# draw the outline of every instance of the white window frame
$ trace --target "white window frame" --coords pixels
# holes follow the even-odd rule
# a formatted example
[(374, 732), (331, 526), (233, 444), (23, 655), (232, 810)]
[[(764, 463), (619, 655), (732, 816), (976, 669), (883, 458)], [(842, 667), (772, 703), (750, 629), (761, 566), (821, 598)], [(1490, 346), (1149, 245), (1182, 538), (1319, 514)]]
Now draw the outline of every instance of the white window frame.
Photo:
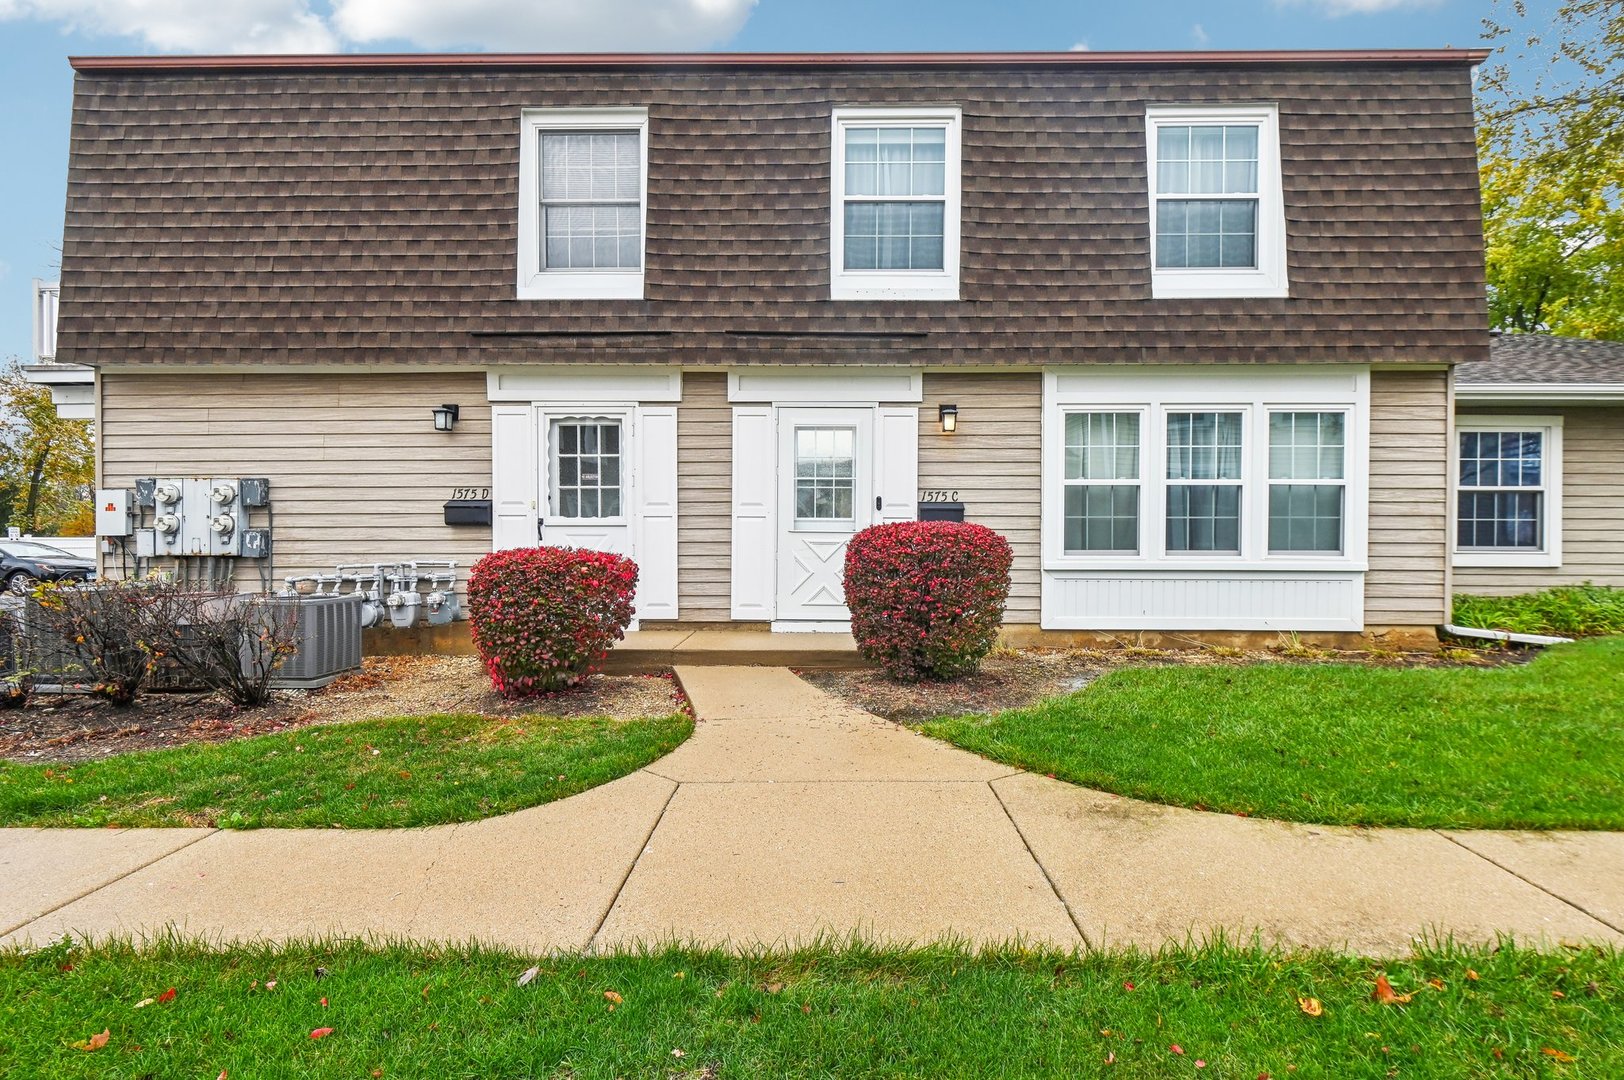
[[(1042, 561), (1044, 570), (1322, 571), (1353, 572), (1366, 570), (1368, 534), (1369, 438), (1369, 374), (1367, 368), (1304, 368), (1291, 369), (1177, 368), (1132, 372), (1103, 369), (1051, 369), (1045, 373), (1042, 467)], [(1064, 427), (1067, 413), (1142, 411), (1139, 552), (1067, 553), (1064, 548)], [(1268, 547), (1268, 415), (1276, 411), (1345, 413), (1343, 550), (1339, 552), (1269, 552)], [(1166, 542), (1166, 504), (1168, 481), (1166, 435), (1169, 412), (1242, 412), (1241, 547), (1239, 554), (1169, 551)]]
[[(880, 108), (837, 108), (832, 111), (830, 244), (831, 300), (958, 300), (959, 294), (962, 178), (961, 143), (962, 111), (958, 107), (944, 106)], [(943, 270), (844, 270), (845, 135), (848, 128), (880, 126), (943, 127), (945, 131)]]
[[(1559, 567), (1561, 562), (1563, 468), (1563, 417), (1558, 415), (1473, 414), (1456, 418), (1449, 451), (1450, 483), (1450, 541), (1453, 565), (1457, 567)], [(1459, 434), (1468, 431), (1504, 431), (1508, 430), (1537, 431), (1542, 432), (1542, 487), (1517, 489), (1526, 492), (1540, 491), (1544, 497), (1542, 547), (1538, 550), (1463, 548), (1459, 546), (1458, 519), (1459, 496), (1462, 490), (1460, 479)]]
[[(1345, 409), (1337, 408), (1324, 410), (1293, 406), (1270, 406), (1261, 419), (1260, 437), (1265, 441), (1265, 463), (1269, 463), (1268, 451), (1272, 449), (1272, 418), (1276, 413), (1285, 414), (1339, 412), (1344, 415), (1343, 438), (1343, 465), (1341, 477), (1308, 479), (1298, 478), (1277, 478), (1272, 475), (1272, 469), (1267, 467), (1261, 481), (1265, 486), (1265, 516), (1261, 526), (1267, 531), (1271, 524), (1268, 507), (1272, 499), (1272, 489), (1278, 486), (1335, 487), (1341, 491), (1342, 542), (1345, 548), (1347, 541), (1347, 523), (1349, 514), (1348, 473), (1349, 436), (1348, 427), (1351, 418)], [(1272, 555), (1314, 554), (1310, 552), (1289, 549), (1275, 550), (1269, 546), (1269, 538), (1265, 534), (1264, 543)]]
[[(1280, 298), (1289, 296), (1277, 106), (1272, 104), (1243, 105), (1154, 105), (1146, 109), (1147, 171), (1152, 298), (1160, 299), (1203, 298)], [(1160, 268), (1156, 266), (1157, 215), (1160, 200), (1157, 149), (1159, 128), (1168, 125), (1257, 125), (1258, 129), (1258, 157), (1257, 266), (1253, 268)], [(1167, 193), (1166, 198), (1190, 197), (1185, 193)]]
[[(1140, 528), (1134, 551), (1080, 550), (1070, 554), (1074, 557), (1137, 557), (1144, 549), (1143, 525), (1147, 487), (1146, 468), (1146, 439), (1154, 436), (1148, 408), (1143, 406), (1103, 407), (1095, 408), (1082, 403), (1062, 408), (1058, 422), (1061, 457), (1056, 470), (1057, 482), (1060, 486), (1060, 550), (1065, 554), (1065, 498), (1067, 490), (1074, 487), (1085, 490), (1090, 487), (1130, 487), (1136, 488)], [(1066, 476), (1065, 463), (1067, 418), (1072, 415), (1088, 416), (1100, 414), (1131, 414), (1138, 419), (1138, 471), (1132, 479), (1073, 479)]]
[[(526, 109), (521, 112), (517, 297), (521, 299), (641, 299), (644, 292), (647, 250), (649, 131), (647, 108), (608, 108), (600, 109)], [(639, 137), (640, 159), (639, 199), (641, 216), (641, 247), (638, 270), (546, 270), (543, 265), (542, 217), (540, 207), (540, 136), (547, 131), (636, 131)]]

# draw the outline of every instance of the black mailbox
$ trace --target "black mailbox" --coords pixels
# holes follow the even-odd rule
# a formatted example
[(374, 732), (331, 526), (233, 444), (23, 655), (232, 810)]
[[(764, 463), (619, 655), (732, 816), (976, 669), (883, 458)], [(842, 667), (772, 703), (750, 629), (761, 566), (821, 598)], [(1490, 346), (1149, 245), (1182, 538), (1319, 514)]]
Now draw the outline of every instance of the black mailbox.
[(444, 503), (444, 524), (449, 525), (477, 525), (490, 526), (493, 521), (492, 501), (488, 499), (452, 499)]
[(963, 522), (965, 518), (965, 504), (961, 502), (923, 502), (918, 505), (917, 521), (940, 521)]

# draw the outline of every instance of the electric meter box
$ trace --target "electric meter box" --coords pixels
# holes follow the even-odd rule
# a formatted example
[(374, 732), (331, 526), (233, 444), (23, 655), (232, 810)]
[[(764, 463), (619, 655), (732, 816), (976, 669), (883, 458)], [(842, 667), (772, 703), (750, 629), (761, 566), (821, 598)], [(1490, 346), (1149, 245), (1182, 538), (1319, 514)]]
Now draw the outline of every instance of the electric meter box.
[(99, 489), (96, 493), (96, 535), (104, 537), (129, 537), (133, 530), (134, 509), (132, 492), (126, 489)]

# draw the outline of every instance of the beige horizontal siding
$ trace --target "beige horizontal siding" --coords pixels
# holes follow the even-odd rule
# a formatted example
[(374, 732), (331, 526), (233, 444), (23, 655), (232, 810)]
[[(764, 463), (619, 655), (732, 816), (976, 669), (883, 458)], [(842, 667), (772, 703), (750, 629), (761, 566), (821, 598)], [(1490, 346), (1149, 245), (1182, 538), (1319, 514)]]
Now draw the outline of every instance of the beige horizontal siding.
[(1624, 407), (1560, 407), (1530, 405), (1502, 410), (1461, 409), (1462, 415), (1490, 415), (1509, 412), (1518, 415), (1562, 415), (1562, 564), (1557, 567), (1459, 567), (1454, 572), (1454, 591), (1484, 594), (1510, 594), (1585, 582), (1624, 587)]
[[(491, 548), (489, 527), (443, 525), (443, 504), (457, 487), (489, 487), (491, 476), (491, 431), (484, 376), (480, 371), (422, 373), (288, 374), (169, 374), (112, 373), (102, 374), (99, 443), (101, 485), (128, 488), (140, 477), (267, 477), (272, 485), (274, 586), (285, 576), (330, 571), (340, 563), (455, 559), (463, 571)], [(445, 402), (460, 404), (460, 419), (451, 434), (433, 430), (431, 408)], [(248, 588), (259, 586), (259, 560), (239, 560), (237, 580)], [(253, 511), (253, 523), (263, 523), (263, 511)]]
[(1435, 625), (1445, 620), (1447, 589), (1449, 395), (1446, 372), (1375, 372), (1371, 379), (1371, 438), (1369, 536), (1369, 571), (1366, 577), (1365, 618), (1368, 626)]
[[(1040, 478), (1042, 387), (1040, 373), (1003, 374), (925, 374), (920, 420), (919, 488), (957, 491), (966, 508), (966, 520), (982, 524), (1006, 536), (1014, 552), (1011, 593), (1006, 612), (1007, 624), (1037, 624), (1040, 617)], [(957, 431), (944, 436), (938, 422), (938, 406), (946, 402), (959, 405)]]
[(679, 619), (684, 622), (725, 622), (731, 619), (731, 458), (732, 412), (727, 396), (727, 375), (721, 372), (688, 373), (683, 377), (682, 400), (678, 410), (678, 557)]

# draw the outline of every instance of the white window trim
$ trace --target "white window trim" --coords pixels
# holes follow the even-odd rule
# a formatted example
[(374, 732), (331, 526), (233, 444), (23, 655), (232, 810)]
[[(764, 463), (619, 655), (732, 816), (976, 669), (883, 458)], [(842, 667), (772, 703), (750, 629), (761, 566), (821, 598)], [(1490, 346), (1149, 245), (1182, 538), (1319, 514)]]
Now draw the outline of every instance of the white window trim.
[[(1289, 296), (1277, 106), (1270, 104), (1201, 106), (1187, 105), (1149, 106), (1146, 111), (1147, 167), (1152, 297), (1158, 299), (1203, 298), (1280, 298)], [(1257, 245), (1258, 266), (1254, 268), (1156, 268), (1155, 261), (1159, 194), (1158, 187), (1157, 129), (1165, 124), (1255, 124), (1259, 130)]]
[[(632, 516), (631, 499), (632, 495), (633, 457), (631, 450), (634, 408), (588, 409), (565, 412), (549, 411), (545, 418), (546, 430), (543, 434), (547, 447), (547, 459), (542, 496), (547, 520), (564, 527), (616, 527), (629, 525)], [(616, 453), (620, 475), (616, 485), (620, 496), (621, 513), (610, 516), (584, 517), (568, 517), (558, 511), (559, 489), (558, 477), (560, 450), (554, 437), (557, 427), (567, 424), (616, 425), (619, 431), (619, 447)]]
[[(1223, 370), (1182, 368), (1134, 372), (1105, 369), (1051, 369), (1045, 373), (1042, 439), (1042, 561), (1044, 570), (1181, 571), (1365, 571), (1367, 562), (1369, 457), (1369, 369), (1304, 367), (1296, 369)], [(1067, 553), (1064, 548), (1064, 430), (1066, 413), (1141, 410), (1141, 512), (1139, 553)], [(1275, 411), (1346, 412), (1343, 552), (1268, 552), (1268, 414)], [(1168, 552), (1165, 530), (1166, 489), (1166, 417), (1169, 412), (1242, 411), (1243, 439), (1241, 553)]]
[[(1474, 414), (1455, 417), (1455, 434), (1449, 449), (1451, 544), (1453, 566), (1458, 567), (1559, 567), (1561, 563), (1563, 473), (1562, 469), (1563, 417), (1559, 415)], [(1543, 546), (1539, 551), (1496, 550), (1461, 548), (1458, 544), (1458, 511), (1460, 486), (1459, 433), (1466, 431), (1500, 431), (1504, 430), (1541, 430), (1543, 434), (1543, 486), (1539, 490), (1544, 493)]]
[[(962, 111), (956, 106), (879, 108), (836, 108), (832, 112), (830, 246), (831, 300), (958, 300), (959, 294), (962, 176), (961, 145)], [(845, 136), (846, 127), (866, 127), (891, 123), (901, 126), (945, 125), (945, 198), (943, 252), (942, 271), (844, 270)]]
[[(526, 109), (521, 112), (517, 298), (523, 299), (639, 299), (643, 296), (647, 249), (649, 139), (647, 108), (607, 108), (603, 109)], [(559, 271), (542, 269), (539, 140), (542, 131), (571, 130), (637, 130), (640, 150), (640, 200), (642, 244), (638, 270)]]

